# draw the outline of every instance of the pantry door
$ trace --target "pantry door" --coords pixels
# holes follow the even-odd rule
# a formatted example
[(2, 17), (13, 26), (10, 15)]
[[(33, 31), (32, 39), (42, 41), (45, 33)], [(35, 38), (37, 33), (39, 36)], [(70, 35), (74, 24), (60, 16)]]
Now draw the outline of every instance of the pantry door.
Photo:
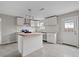
[(77, 46), (78, 44), (78, 16), (72, 16), (74, 17), (69, 17), (62, 19), (62, 35), (61, 38), (62, 36), (62, 41), (63, 43), (72, 45)]

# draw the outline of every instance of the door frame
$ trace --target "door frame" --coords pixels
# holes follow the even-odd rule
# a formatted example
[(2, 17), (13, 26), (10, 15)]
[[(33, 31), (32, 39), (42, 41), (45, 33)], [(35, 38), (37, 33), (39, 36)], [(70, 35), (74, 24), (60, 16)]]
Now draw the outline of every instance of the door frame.
[[(63, 19), (68, 18), (70, 17), (64, 17), (62, 18), (61, 19), (61, 44), (63, 44), (63, 36), (62, 38), (63, 32), (63, 22), (62, 24), (63, 20)], [(79, 17), (79, 16), (69, 16), (72, 17), (76, 17), (77, 18), (76, 21), (77, 19), (76, 23), (77, 27), (78, 30), (79, 28), (79, 19), (78, 21)], [(75, 46), (79, 47), (79, 36), (78, 38), (79, 34), (79, 31), (77, 30), (77, 39), (76, 38), (77, 42), (77, 45)]]

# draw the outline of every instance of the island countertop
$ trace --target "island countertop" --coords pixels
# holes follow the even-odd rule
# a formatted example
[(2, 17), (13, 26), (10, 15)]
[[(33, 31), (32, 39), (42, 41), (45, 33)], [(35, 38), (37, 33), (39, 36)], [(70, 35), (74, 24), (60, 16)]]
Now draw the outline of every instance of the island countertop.
[(24, 36), (31, 35), (41, 35), (43, 33), (28, 33), (18, 32), (18, 35)]

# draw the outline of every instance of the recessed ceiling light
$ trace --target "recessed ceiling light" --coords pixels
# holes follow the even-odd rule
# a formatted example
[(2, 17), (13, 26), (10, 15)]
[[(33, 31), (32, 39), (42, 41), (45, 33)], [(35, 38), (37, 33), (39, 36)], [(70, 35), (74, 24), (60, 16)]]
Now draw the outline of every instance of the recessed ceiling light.
[(46, 10), (45, 9), (45, 8), (41, 8), (40, 11)]
[(31, 11), (31, 9), (28, 9), (28, 11)]

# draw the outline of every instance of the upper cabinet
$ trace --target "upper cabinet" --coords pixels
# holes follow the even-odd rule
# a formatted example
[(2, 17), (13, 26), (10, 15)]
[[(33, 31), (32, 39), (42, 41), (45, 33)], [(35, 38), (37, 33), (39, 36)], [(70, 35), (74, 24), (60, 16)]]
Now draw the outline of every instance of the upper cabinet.
[(22, 18), (17, 18), (17, 25), (22, 26), (20, 25), (28, 24), (30, 27), (31, 23), (30, 25), (31, 21), (31, 20), (26, 19)]
[(31, 20), (31, 26), (34, 27), (39, 27), (40, 25), (40, 23), (39, 25), (40, 21), (37, 21)]
[(44, 24), (45, 26), (52, 25), (57, 25), (57, 17), (53, 17), (45, 19)]
[(24, 18), (17, 18), (17, 25), (23, 25), (24, 23)]

